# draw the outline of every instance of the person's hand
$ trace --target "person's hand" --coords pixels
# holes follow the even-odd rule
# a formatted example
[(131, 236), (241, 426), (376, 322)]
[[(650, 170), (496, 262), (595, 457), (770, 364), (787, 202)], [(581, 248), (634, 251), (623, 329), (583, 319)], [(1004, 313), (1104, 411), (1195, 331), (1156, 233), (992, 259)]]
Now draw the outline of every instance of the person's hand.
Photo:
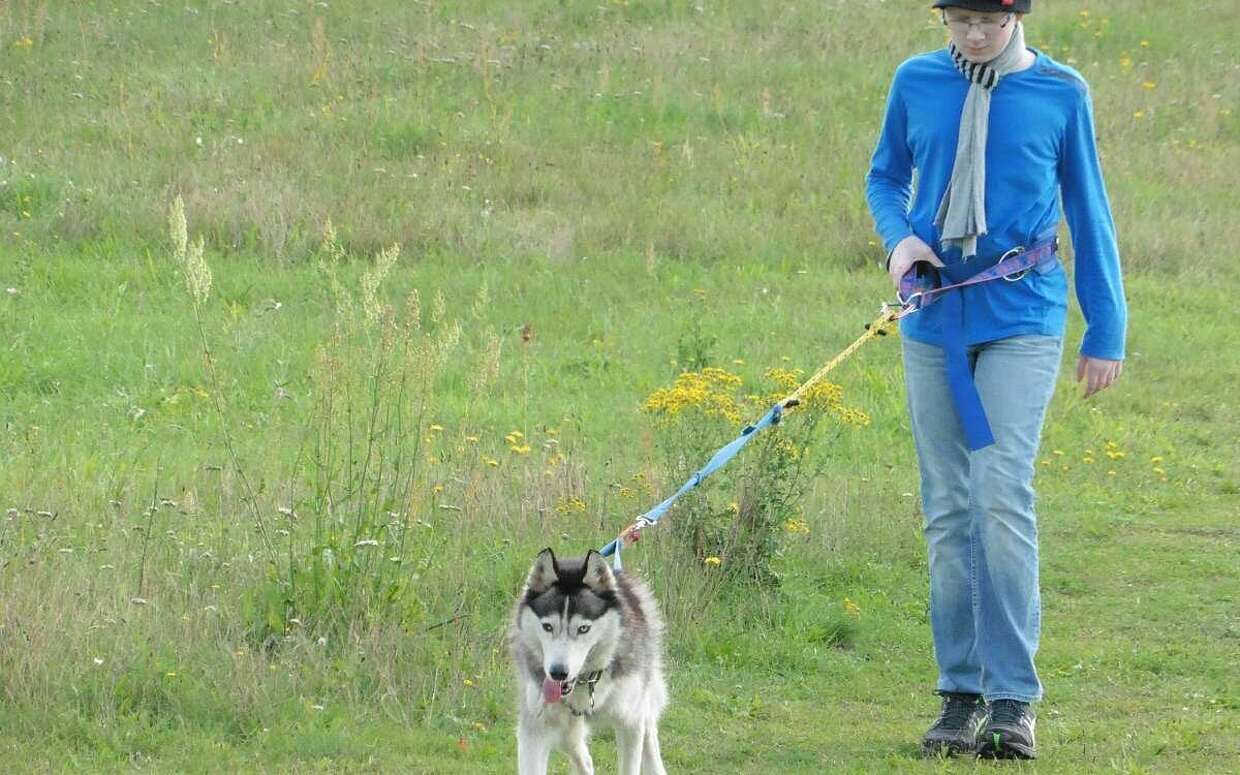
[(914, 264), (919, 261), (925, 261), (938, 268), (942, 268), (944, 264), (927, 244), (915, 235), (910, 235), (897, 244), (890, 257), (888, 265), (888, 271), (893, 283), (898, 291), (901, 279)]
[(1076, 381), (1086, 381), (1084, 397), (1087, 398), (1113, 384), (1118, 378), (1122, 370), (1123, 361), (1109, 360), (1082, 355), (1079, 358), (1076, 373)]

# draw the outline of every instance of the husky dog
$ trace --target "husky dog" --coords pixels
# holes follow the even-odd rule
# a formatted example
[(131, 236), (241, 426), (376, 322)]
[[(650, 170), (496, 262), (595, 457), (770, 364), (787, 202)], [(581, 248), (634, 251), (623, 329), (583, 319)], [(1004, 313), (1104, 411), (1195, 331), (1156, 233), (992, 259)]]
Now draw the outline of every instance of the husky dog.
[(545, 775), (552, 748), (564, 750), (576, 775), (590, 775), (595, 771), (587, 746), (590, 725), (601, 724), (615, 728), (621, 775), (665, 775), (658, 742), (657, 721), (667, 702), (661, 643), (663, 625), (652, 596), (642, 583), (628, 574), (614, 574), (601, 554), (591, 550), (584, 558), (558, 560), (549, 547), (538, 555), (516, 607), (509, 639), (517, 673), (519, 714), (517, 737), (520, 775)]

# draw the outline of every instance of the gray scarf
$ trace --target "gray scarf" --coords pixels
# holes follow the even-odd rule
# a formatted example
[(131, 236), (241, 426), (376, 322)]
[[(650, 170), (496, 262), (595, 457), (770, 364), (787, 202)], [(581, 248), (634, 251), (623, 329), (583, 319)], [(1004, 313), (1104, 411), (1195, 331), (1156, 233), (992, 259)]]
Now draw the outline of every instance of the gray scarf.
[(985, 160), (991, 92), (1005, 75), (1013, 71), (1021, 63), (1025, 49), (1022, 24), (1017, 22), (1010, 41), (999, 55), (987, 62), (976, 63), (966, 60), (953, 43), (949, 45), (949, 53), (957, 70), (971, 82), (962, 110), (957, 149), (950, 182), (934, 219), (943, 245), (960, 247), (965, 259), (976, 254), (977, 238), (987, 233), (984, 199), (985, 183)]

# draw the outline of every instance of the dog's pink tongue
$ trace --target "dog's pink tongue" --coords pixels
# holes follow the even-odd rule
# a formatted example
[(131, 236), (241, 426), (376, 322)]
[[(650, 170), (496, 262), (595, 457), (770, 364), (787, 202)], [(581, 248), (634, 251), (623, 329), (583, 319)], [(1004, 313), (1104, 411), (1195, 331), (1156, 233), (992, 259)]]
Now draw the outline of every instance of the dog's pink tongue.
[(561, 700), (562, 694), (561, 683), (545, 676), (542, 688), (545, 703), (553, 704)]

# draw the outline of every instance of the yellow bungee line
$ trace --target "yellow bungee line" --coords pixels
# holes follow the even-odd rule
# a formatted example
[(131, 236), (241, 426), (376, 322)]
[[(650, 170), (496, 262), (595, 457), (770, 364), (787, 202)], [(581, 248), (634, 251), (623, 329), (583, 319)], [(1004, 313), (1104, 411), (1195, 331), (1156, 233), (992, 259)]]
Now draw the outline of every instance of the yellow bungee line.
[(780, 403), (784, 409), (790, 409), (800, 403), (801, 395), (850, 356), (866, 342), (877, 336), (885, 335), (887, 326), (897, 319), (891, 308), (884, 303), (881, 315), (871, 323), (867, 325), (863, 334), (829, 361), (803, 383), (791, 394)]

